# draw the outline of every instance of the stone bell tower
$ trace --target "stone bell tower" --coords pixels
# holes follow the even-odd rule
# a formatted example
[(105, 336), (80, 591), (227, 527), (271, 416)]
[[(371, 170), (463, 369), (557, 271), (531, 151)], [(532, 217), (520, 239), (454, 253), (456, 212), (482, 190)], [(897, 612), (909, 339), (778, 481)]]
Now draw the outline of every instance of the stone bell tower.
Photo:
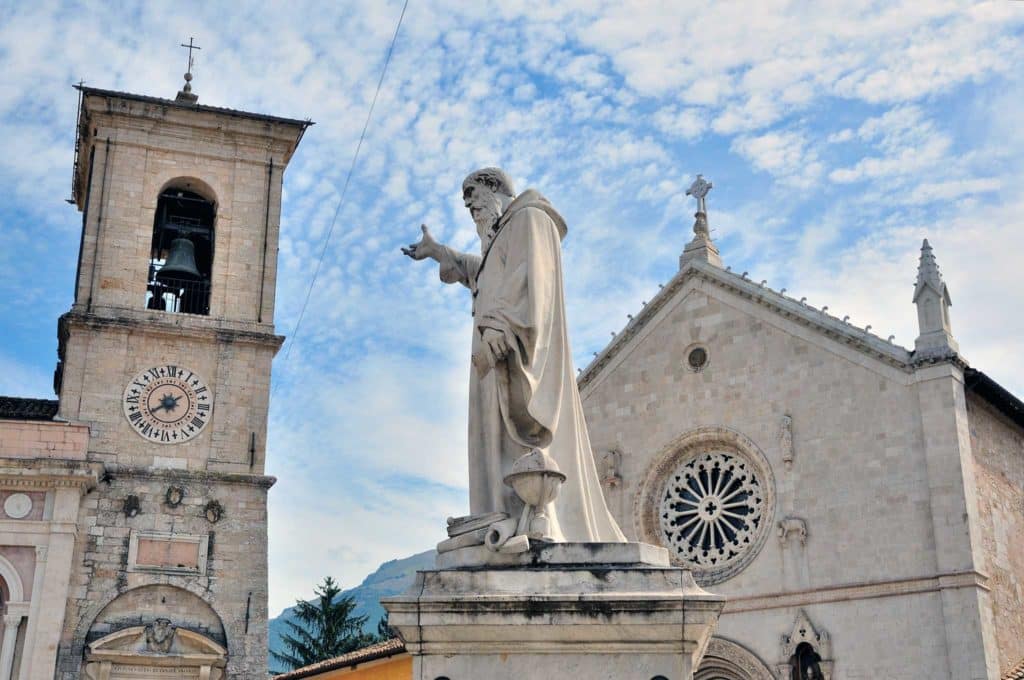
[(88, 459), (103, 468), (96, 490), (83, 498), (58, 659), (58, 679), (150, 677), (143, 666), (176, 667), (174, 678), (263, 677), (267, 667), (267, 492), (275, 480), (263, 474), (271, 363), (283, 340), (273, 326), (282, 175), (310, 122), (201, 105), (188, 84), (175, 100), (81, 87), (72, 199), (82, 214), (82, 232), (73, 307), (59, 321), (58, 418), (89, 426)]

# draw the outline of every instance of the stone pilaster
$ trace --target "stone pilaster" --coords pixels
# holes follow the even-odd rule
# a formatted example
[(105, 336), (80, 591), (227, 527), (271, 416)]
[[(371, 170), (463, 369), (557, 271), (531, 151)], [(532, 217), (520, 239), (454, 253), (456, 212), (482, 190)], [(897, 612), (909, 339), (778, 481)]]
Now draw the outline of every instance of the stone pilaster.
[(981, 531), (962, 370), (951, 361), (918, 368), (915, 374), (920, 411), (937, 569), (942, 584), (942, 576), (975, 571), (980, 577), (968, 583), (950, 578), (941, 593), (950, 677), (971, 680), (999, 680), (997, 648), (988, 589), (983, 585), (987, 578), (984, 555), (981, 544)]
[(3, 616), (3, 637), (2, 646), (0, 646), (0, 680), (13, 680), (12, 675), (15, 648), (18, 632), (22, 618), (21, 613), (15, 614), (7, 614)]

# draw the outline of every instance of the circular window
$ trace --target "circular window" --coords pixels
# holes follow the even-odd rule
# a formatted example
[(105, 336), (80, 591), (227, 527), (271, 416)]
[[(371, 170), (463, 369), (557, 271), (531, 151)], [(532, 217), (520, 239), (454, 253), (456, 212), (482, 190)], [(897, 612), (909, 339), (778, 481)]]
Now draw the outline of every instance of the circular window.
[(774, 481), (768, 462), (753, 442), (736, 432), (721, 427), (705, 427), (689, 432), (670, 444), (650, 465), (635, 499), (634, 516), (638, 540), (666, 547), (674, 563), (690, 569), (698, 584), (705, 586), (721, 582), (741, 571), (755, 558), (766, 539), (773, 521), (775, 504)]
[(681, 465), (667, 481), (662, 498), (659, 515), (664, 542), (676, 555), (680, 561), (707, 569), (718, 569), (737, 561), (746, 551), (763, 522), (764, 496), (761, 483), (750, 464), (739, 457), (721, 452), (709, 452), (698, 456)]
[(696, 347), (689, 352), (687, 359), (689, 367), (695, 371), (701, 370), (707, 363), (708, 357), (706, 349), (702, 347)]

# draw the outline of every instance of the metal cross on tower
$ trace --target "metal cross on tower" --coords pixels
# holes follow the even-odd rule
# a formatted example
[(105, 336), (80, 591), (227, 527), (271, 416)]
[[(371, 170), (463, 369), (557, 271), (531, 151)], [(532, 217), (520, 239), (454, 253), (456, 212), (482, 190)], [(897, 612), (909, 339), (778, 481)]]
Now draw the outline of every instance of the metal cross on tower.
[(202, 48), (200, 46), (194, 45), (194, 38), (190, 36), (190, 42), (187, 44), (182, 43), (180, 46), (187, 48), (189, 52), (188, 59), (188, 64), (187, 73), (191, 74), (192, 69), (194, 61), (193, 60), (193, 50), (199, 50)]

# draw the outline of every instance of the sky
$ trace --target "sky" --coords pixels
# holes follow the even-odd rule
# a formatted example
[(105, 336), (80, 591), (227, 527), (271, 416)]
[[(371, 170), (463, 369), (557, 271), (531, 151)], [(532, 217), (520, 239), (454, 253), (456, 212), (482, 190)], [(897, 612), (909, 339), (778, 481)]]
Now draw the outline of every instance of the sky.
[(267, 468), (280, 479), (270, 492), (270, 605), (272, 616), (329, 575), (350, 588), (383, 561), (425, 550), (444, 537), (444, 517), (468, 513), (466, 447), (470, 322), (468, 293), (438, 281), (436, 267), (399, 254), (426, 222), (439, 239), (465, 251), (478, 248), (473, 224), (461, 204), (461, 179), (477, 167), (495, 165), (549, 197), (570, 225), (564, 248), (568, 316), (576, 366), (585, 365), (678, 268), (678, 257), (692, 233), (694, 203), (684, 192), (699, 172), (715, 184), (707, 200), (711, 230), (726, 265), (787, 294), (911, 348), (918, 331), (912, 294), (921, 239), (929, 238), (951, 294), (953, 331), (969, 363), (1024, 396), (1024, 288), (1020, 271), (1024, 249), (1024, 1), (707, 2), (596, 0), (472, 2), (410, 0), (386, 78), (301, 327), (295, 330), (399, 16), (402, 0), (270, 3), (0, 2), (0, 183), (0, 394), (51, 398), (57, 319), (71, 304), (81, 214), (69, 203), (77, 98), (72, 83), (170, 98), (181, 88), (189, 36), (199, 44), (193, 82), (200, 103), (314, 120), (284, 177), (276, 331), (290, 337), (274, 363)]

